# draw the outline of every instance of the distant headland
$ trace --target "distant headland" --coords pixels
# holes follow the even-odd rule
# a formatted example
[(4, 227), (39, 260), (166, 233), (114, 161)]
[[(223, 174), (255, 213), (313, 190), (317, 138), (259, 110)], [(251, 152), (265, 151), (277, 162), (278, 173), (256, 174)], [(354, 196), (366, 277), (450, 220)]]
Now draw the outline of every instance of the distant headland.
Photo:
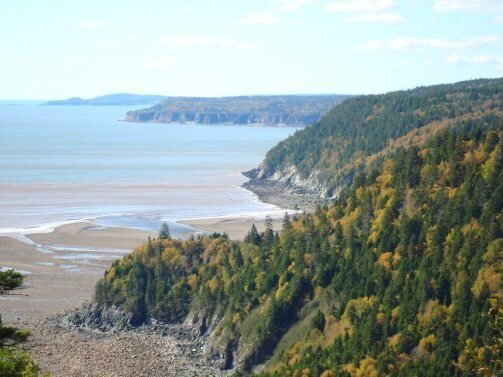
[(330, 108), (346, 99), (349, 95), (334, 94), (330, 95), (268, 95), (225, 97), (169, 97), (149, 108), (131, 111), (126, 114), (126, 121), (135, 122), (176, 123), (216, 124), (226, 124), (245, 125), (249, 124), (303, 126), (309, 125), (319, 120)]
[(86, 105), (101, 106), (124, 105), (150, 105), (161, 101), (167, 98), (167, 96), (157, 95), (147, 95), (124, 93), (118, 93), (114, 94), (104, 95), (89, 99), (83, 99), (79, 97), (74, 97), (63, 100), (56, 100), (43, 103), (43, 105), (62, 106), (71, 106)]

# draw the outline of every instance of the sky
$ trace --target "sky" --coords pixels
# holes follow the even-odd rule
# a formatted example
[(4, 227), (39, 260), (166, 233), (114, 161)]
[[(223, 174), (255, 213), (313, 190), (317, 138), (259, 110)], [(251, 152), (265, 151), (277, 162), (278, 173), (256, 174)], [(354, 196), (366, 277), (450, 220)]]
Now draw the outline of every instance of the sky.
[(265, 94), (369, 94), (477, 78), (503, 76), (503, 0), (205, 0), (117, 0), (0, 0), (0, 99), (58, 99), (76, 96), (85, 98), (120, 92), (177, 96), (219, 96)]

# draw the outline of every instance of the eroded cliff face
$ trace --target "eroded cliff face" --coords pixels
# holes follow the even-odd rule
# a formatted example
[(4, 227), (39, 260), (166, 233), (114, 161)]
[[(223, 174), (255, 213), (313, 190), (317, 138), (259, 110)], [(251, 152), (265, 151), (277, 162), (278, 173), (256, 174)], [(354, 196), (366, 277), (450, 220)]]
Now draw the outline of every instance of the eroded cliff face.
[(314, 171), (305, 178), (298, 171), (295, 165), (288, 164), (271, 172), (267, 170), (263, 162), (259, 167), (243, 173), (250, 180), (242, 185), (243, 187), (251, 191), (263, 201), (269, 203), (277, 205), (284, 208), (292, 208), (304, 210), (313, 210), (318, 204), (322, 204), (330, 200), (334, 193), (329, 193), (327, 187), (318, 181), (318, 172)]
[(322, 198), (326, 198), (328, 194), (326, 187), (321, 183), (319, 181), (317, 177), (318, 175), (318, 171), (314, 171), (305, 178), (302, 177), (298, 171), (297, 167), (294, 165), (288, 165), (285, 167), (275, 171), (273, 175), (268, 178), (269, 180), (283, 183), (287, 186), (293, 187), (297, 187), (302, 189), (308, 194), (318, 195)]

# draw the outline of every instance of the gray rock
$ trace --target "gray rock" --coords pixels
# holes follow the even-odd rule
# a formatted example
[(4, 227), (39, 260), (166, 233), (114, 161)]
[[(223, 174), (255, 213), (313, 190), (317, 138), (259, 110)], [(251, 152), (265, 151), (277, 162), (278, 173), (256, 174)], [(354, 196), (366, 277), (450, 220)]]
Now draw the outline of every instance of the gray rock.
[(53, 321), (56, 325), (69, 328), (80, 329), (87, 329), (103, 331), (110, 331), (114, 330), (119, 331), (126, 330), (130, 330), (136, 327), (131, 324), (131, 315), (127, 314), (119, 308), (114, 306), (101, 306), (94, 303), (86, 303), (81, 308), (66, 312), (62, 315), (54, 317)]

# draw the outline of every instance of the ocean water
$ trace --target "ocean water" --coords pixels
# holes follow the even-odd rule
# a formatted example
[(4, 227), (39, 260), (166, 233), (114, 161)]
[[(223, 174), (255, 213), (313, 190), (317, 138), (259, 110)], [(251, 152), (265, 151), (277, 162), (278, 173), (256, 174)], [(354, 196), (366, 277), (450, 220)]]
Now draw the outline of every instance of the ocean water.
[[(247, 179), (240, 173), (258, 165), (270, 148), (294, 132), (294, 128), (216, 125), (141, 124), (118, 121), (132, 108), (119, 106), (45, 106), (23, 102), (18, 103), (0, 102), (0, 234), (13, 233), (26, 234), (53, 230), (55, 226), (86, 219), (102, 226), (119, 226), (143, 229), (157, 230), (163, 221), (171, 223), (185, 219), (248, 214), (258, 216), (283, 212), (280, 208), (259, 202), (253, 194), (239, 186)], [(191, 231), (187, 227), (176, 225), (178, 232)]]

